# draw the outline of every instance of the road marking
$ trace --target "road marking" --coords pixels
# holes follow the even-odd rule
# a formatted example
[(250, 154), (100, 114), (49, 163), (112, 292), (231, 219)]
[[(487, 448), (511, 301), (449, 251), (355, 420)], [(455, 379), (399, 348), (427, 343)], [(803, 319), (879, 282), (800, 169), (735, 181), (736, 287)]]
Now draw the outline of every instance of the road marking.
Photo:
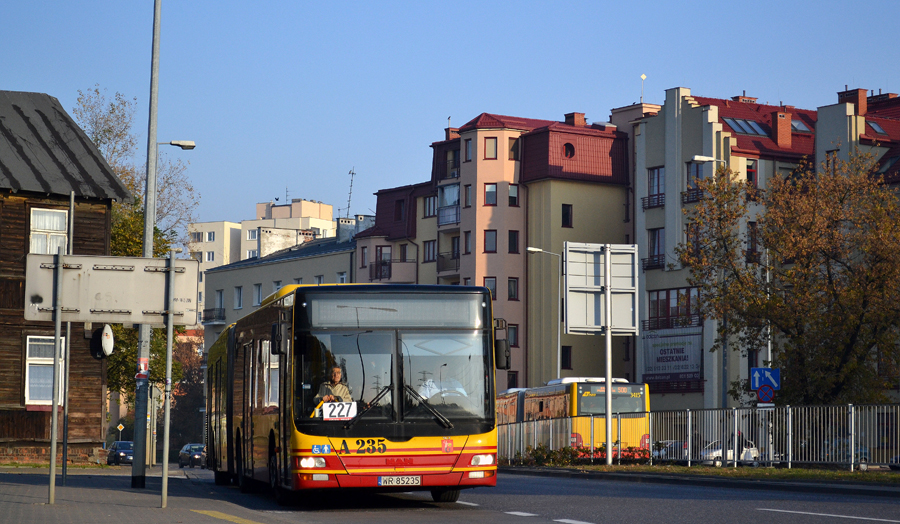
[(536, 514), (534, 514), (522, 512), (518, 512), (512, 511), (514, 512), (504, 512), (507, 514), (513, 515), (515, 516), (530, 517), (539, 516)]
[(478, 504), (474, 503), (461, 501), (457, 501), (457, 504), (460, 504), (470, 506), (478, 506)]
[(261, 523), (254, 521), (238, 517), (215, 511), (197, 510), (190, 510), (192, 511), (219, 519), (224, 520), (238, 524), (261, 524)]
[(555, 519), (554, 522), (558, 522), (568, 524), (593, 524), (587, 522), (574, 520), (566, 519)]
[(777, 512), (794, 514), (798, 514), (816, 516), (829, 517), (851, 519), (883, 522), (896, 523), (900, 523), (900, 520), (881, 519), (875, 518), (853, 516), (832, 514), (828, 514), (805, 512), (784, 510), (761, 508), (757, 508), (758, 510), (763, 511)]

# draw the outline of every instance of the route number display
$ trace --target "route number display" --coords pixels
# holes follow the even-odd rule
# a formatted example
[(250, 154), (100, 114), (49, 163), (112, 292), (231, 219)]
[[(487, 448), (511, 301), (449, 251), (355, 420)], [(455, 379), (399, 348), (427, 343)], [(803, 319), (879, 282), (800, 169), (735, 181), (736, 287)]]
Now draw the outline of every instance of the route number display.
[(357, 412), (356, 402), (327, 402), (322, 405), (323, 420), (350, 420), (357, 415)]

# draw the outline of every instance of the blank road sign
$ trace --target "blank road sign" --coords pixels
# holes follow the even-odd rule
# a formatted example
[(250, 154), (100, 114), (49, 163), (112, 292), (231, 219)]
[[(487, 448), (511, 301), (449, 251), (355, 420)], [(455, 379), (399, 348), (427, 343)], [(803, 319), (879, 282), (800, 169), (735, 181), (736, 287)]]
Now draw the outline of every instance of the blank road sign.
[(603, 332), (605, 328), (606, 258), (609, 257), (610, 277), (611, 322), (610, 331), (615, 334), (636, 334), (638, 330), (637, 277), (637, 249), (635, 245), (595, 244), (565, 242), (565, 312), (567, 334), (590, 334)]

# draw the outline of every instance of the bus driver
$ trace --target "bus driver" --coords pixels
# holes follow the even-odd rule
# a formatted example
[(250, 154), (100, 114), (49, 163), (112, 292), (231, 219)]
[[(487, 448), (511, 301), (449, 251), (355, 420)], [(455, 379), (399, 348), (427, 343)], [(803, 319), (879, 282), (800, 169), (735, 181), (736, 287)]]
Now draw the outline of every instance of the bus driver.
[(340, 366), (334, 366), (332, 369), (331, 382), (326, 382), (321, 385), (317, 394), (314, 398), (314, 402), (317, 404), (320, 402), (352, 402), (353, 400), (347, 385), (341, 383), (342, 373)]

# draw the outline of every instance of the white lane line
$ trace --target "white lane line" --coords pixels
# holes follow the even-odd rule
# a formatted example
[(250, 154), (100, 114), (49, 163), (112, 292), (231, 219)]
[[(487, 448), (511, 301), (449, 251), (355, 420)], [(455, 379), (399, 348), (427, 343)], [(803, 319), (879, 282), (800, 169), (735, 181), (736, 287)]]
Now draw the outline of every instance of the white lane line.
[(507, 514), (513, 515), (515, 516), (530, 517), (539, 516), (536, 514), (527, 513), (523, 512), (518, 512), (514, 511), (512, 512), (504, 512)]
[(461, 501), (457, 501), (457, 504), (460, 504), (470, 506), (478, 506), (478, 504), (469, 502)]
[(558, 522), (568, 524), (593, 524), (587, 522), (568, 519), (555, 519), (554, 522)]
[(827, 514), (795, 511), (761, 508), (757, 508), (757, 510), (762, 511), (778, 512), (783, 513), (798, 514), (814, 516), (829, 517), (851, 519), (871, 521), (895, 523), (900, 523), (900, 520), (881, 519), (875, 518), (852, 516), (847, 515)]

